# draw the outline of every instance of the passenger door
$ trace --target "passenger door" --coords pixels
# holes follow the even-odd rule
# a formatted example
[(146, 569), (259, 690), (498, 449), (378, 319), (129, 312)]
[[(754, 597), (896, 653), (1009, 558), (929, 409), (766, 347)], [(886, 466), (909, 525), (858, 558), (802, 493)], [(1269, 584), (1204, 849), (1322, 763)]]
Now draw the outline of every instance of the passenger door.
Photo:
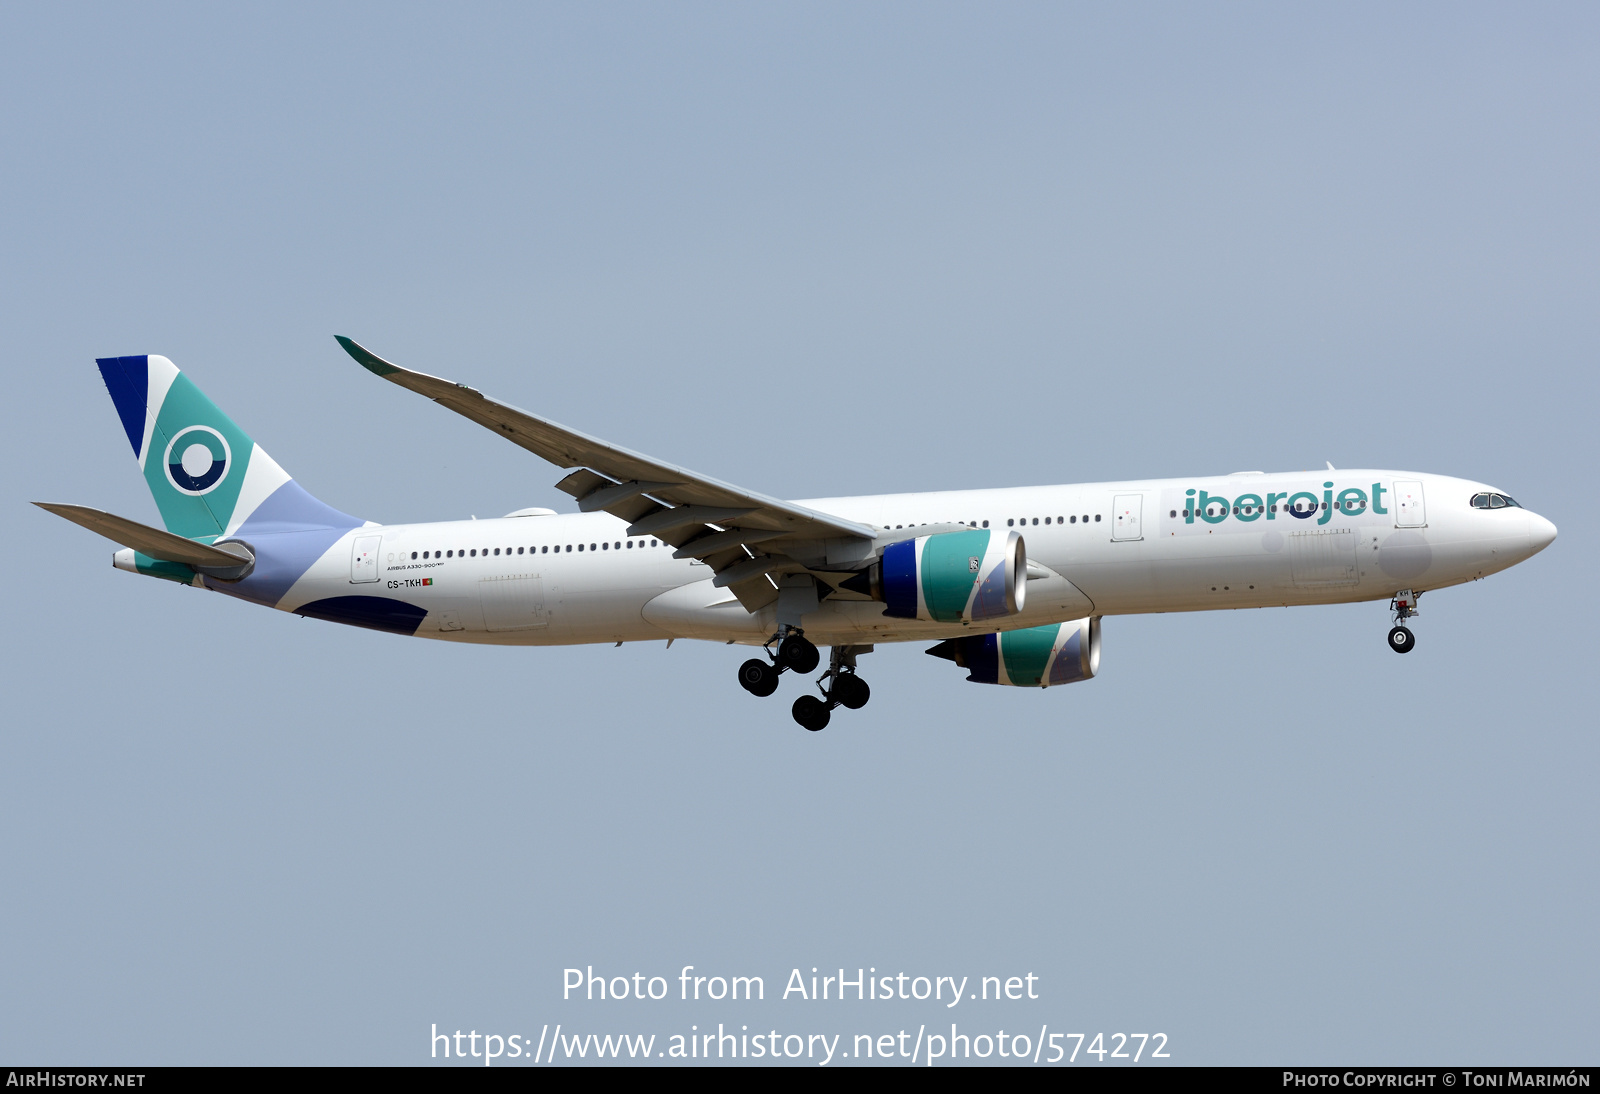
[(1115, 495), (1113, 515), (1113, 541), (1136, 541), (1142, 539), (1142, 494), (1137, 494)]
[(351, 569), (351, 583), (359, 583), (374, 582), (378, 580), (378, 559), (382, 536), (360, 536), (354, 540)]
[(1419, 481), (1402, 481), (1393, 483), (1395, 521), (1396, 527), (1424, 527), (1426, 523), (1423, 484)]

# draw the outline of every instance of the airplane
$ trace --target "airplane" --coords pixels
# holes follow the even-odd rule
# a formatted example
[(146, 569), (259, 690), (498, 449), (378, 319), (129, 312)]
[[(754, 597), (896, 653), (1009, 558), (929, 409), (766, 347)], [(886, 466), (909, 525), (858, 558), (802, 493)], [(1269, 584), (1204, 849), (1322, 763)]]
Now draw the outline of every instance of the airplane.
[(164, 523), (164, 530), (78, 504), (34, 503), (116, 542), (115, 568), (217, 592), (307, 617), (410, 636), (482, 644), (537, 646), (691, 638), (761, 648), (738, 668), (738, 682), (755, 697), (772, 696), (785, 672), (809, 677), (829, 646), (828, 667), (792, 707), (793, 720), (809, 731), (822, 730), (837, 708), (860, 709), (871, 697), (856, 660), (884, 642), (932, 642), (925, 652), (954, 662), (975, 683), (1045, 688), (1091, 679), (1099, 670), (1102, 618), (1127, 614), (1389, 601), (1391, 649), (1409, 653), (1421, 593), (1480, 579), (1528, 559), (1555, 540), (1557, 528), (1494, 486), (1441, 475), (1366, 469), (1265, 473), (783, 501), (642, 455), (491, 399), (469, 386), (398, 367), (341, 335), (338, 344), (370, 373), (429, 398), (568, 472), (555, 486), (576, 501), (577, 513), (525, 507), (498, 519), (381, 525), (334, 510), (308, 493), (164, 356), (98, 358), (101, 374)]

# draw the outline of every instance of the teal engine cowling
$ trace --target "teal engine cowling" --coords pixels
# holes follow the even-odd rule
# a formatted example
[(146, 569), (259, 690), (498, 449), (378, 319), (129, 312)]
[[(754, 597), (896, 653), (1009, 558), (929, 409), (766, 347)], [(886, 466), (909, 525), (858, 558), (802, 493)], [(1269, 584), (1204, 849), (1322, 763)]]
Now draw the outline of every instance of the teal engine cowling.
[(1064, 623), (950, 639), (928, 649), (927, 654), (948, 659), (969, 670), (968, 680), (972, 682), (1029, 687), (1048, 687), (1090, 679), (1097, 673), (1100, 655), (1100, 618), (1096, 616)]
[(890, 544), (871, 568), (843, 585), (885, 603), (884, 616), (948, 623), (982, 621), (1014, 615), (1024, 609), (1027, 579), (1027, 561), (1024, 539), (1014, 531), (977, 529), (918, 537)]

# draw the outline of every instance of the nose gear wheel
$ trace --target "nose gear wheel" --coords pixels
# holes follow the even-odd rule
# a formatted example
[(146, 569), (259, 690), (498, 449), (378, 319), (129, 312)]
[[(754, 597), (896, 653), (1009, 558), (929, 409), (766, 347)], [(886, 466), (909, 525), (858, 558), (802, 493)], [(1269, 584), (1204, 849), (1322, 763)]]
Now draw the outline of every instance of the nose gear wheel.
[(1408, 589), (1395, 594), (1390, 606), (1395, 624), (1389, 632), (1387, 638), (1389, 647), (1396, 652), (1404, 654), (1409, 652), (1415, 647), (1415, 636), (1406, 624), (1408, 620), (1420, 614), (1416, 606), (1418, 597), (1422, 594)]

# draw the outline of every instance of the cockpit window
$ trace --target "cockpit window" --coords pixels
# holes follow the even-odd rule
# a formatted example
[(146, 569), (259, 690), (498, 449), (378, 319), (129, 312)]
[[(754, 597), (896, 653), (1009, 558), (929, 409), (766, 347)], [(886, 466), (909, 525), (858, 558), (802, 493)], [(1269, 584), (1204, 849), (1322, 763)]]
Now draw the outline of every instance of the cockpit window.
[(1479, 509), (1496, 509), (1508, 507), (1521, 507), (1515, 500), (1506, 495), (1489, 492), (1483, 492), (1472, 496), (1471, 505)]

